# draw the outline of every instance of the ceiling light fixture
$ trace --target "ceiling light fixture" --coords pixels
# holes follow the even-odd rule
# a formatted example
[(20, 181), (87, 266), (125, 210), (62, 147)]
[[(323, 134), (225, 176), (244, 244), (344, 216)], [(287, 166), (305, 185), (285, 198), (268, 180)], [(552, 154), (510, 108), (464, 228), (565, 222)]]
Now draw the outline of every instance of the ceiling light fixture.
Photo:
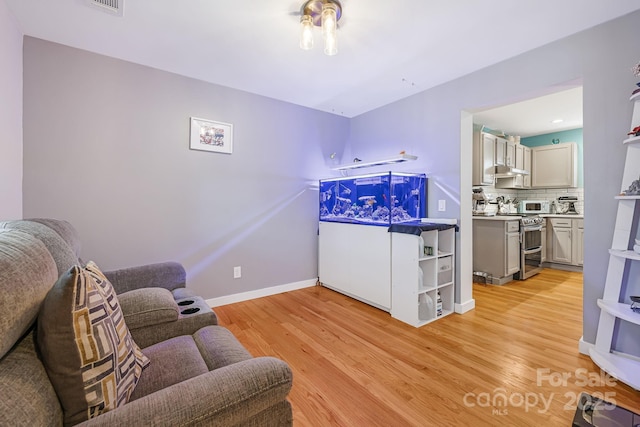
[(324, 42), (324, 53), (330, 56), (337, 54), (337, 23), (340, 19), (342, 14), (342, 7), (338, 0), (308, 0), (301, 6), (301, 14), (300, 25), (301, 29), (300, 38), (300, 47), (304, 50), (310, 50), (313, 46), (313, 26), (321, 26)]
[(563, 122), (565, 120), (561, 119), (554, 119), (556, 120), (552, 120), (551, 123), (554, 124), (558, 124)]

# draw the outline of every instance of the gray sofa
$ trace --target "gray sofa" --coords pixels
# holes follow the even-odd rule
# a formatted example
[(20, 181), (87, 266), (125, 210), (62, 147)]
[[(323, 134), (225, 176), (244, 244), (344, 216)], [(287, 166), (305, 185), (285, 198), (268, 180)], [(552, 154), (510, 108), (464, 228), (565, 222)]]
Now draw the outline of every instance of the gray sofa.
[[(153, 425), (158, 426), (284, 426), (293, 424), (291, 407), (286, 398), (292, 386), (292, 374), (287, 364), (279, 359), (268, 357), (252, 357), (228, 330), (218, 325), (215, 314), (202, 299), (185, 288), (186, 276), (183, 266), (176, 263), (162, 263), (104, 273), (115, 290), (130, 335), (150, 362), (143, 370), (128, 401), (123, 405), (82, 422), (78, 425), (131, 426)], [(72, 266), (83, 264), (79, 258), (80, 244), (76, 231), (68, 222), (48, 218), (0, 222), (0, 426), (59, 426), (65, 423), (65, 411), (43, 362), (44, 355), (51, 349), (43, 348), (38, 336), (38, 316), (51, 289)], [(68, 350), (63, 348), (54, 351), (63, 354)]]

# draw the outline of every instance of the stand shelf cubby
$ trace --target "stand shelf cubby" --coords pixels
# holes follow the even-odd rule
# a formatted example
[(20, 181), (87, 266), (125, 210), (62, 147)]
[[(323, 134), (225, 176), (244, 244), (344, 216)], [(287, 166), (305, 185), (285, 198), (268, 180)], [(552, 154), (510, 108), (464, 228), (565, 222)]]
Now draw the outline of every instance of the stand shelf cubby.
[[(420, 228), (420, 235), (397, 232), (391, 232), (392, 254), (392, 302), (391, 315), (395, 318), (414, 326), (419, 327), (448, 315), (454, 311), (455, 288), (455, 226), (447, 226), (423, 224), (415, 226)], [(438, 293), (440, 296), (442, 307), (438, 314)]]

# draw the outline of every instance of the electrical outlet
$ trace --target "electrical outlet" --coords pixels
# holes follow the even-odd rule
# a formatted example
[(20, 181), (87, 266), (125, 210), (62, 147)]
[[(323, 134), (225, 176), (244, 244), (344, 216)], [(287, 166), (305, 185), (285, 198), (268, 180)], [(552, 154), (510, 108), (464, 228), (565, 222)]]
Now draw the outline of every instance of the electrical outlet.
[(439, 200), (438, 203), (438, 211), (446, 211), (446, 200)]
[(236, 266), (235, 268), (234, 266), (233, 275), (234, 279), (241, 278), (241, 266)]

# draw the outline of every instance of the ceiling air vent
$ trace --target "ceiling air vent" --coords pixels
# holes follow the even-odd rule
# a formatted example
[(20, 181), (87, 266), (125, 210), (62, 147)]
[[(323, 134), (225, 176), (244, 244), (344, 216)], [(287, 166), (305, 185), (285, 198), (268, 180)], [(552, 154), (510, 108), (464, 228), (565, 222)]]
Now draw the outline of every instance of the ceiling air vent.
[(119, 16), (123, 16), (124, 0), (88, 0), (89, 5), (98, 8), (103, 11)]

